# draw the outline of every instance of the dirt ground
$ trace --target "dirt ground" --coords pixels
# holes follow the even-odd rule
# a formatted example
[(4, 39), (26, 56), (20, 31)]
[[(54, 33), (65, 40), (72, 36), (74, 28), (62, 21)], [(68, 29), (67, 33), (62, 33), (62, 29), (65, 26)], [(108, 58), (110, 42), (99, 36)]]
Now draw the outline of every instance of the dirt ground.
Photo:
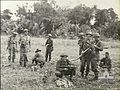
[[(43, 68), (38, 71), (35, 72), (31, 71), (30, 67), (28, 66), (31, 64), (31, 60), (34, 55), (34, 51), (38, 48), (42, 50), (43, 55), (45, 55), (45, 46), (44, 46), (46, 39), (44, 38), (32, 38), (31, 41), (31, 52), (28, 53), (28, 60), (29, 58), (28, 64), (26, 68), (22, 67), (19, 66), (19, 52), (16, 54), (17, 56), (14, 64), (9, 64), (7, 57), (8, 57), (8, 52), (6, 49), (8, 36), (1, 36), (1, 90), (120, 90), (120, 71), (119, 73), (120, 65), (120, 43), (119, 41), (109, 40), (105, 42), (105, 41), (103, 42), (104, 44), (105, 49), (100, 53), (100, 58), (102, 58), (103, 57), (105, 52), (108, 51), (112, 60), (112, 67), (114, 70), (115, 74), (115, 80), (111, 81), (99, 81), (101, 80), (95, 81), (89, 81), (80, 77), (79, 67), (80, 65), (80, 61), (73, 61), (74, 64), (78, 67), (76, 76), (73, 77), (73, 81), (74, 87), (70, 88), (63, 89), (56, 87), (55, 80), (56, 79), (54, 73), (55, 69), (56, 61), (59, 60), (61, 54), (66, 54), (70, 56), (68, 57), (70, 60), (74, 59), (78, 57), (78, 52), (79, 48), (77, 44), (77, 42), (78, 40), (57, 39), (53, 39), (54, 45), (54, 50), (52, 54), (52, 61), (46, 64)], [(46, 70), (47, 70), (51, 72), (51, 74), (48, 78), (47, 83), (44, 84), (42, 81), (42, 77), (45, 71)], [(93, 73), (91, 71), (90, 74), (89, 78), (91, 78), (93, 77)]]

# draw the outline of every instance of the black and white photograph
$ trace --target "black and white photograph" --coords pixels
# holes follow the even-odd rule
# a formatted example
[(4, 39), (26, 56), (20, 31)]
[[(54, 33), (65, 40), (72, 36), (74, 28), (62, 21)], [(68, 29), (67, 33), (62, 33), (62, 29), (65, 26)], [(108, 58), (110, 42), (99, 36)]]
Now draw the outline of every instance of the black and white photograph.
[(120, 90), (120, 0), (1, 0), (1, 24), (1, 58), (0, 62), (1, 66), (1, 86), (0, 90)]

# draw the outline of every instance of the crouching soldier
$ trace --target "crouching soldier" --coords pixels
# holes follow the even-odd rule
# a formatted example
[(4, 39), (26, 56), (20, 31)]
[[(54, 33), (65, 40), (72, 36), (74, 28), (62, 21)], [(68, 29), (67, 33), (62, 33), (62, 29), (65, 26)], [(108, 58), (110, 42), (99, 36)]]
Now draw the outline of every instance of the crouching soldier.
[(108, 70), (109, 73), (111, 69), (111, 60), (109, 56), (109, 53), (107, 52), (105, 52), (105, 57), (101, 59), (99, 66), (102, 68), (107, 68)]
[(40, 64), (40, 68), (42, 68), (43, 67), (45, 63), (44, 58), (41, 53), (41, 50), (37, 49), (35, 52), (35, 54), (32, 60), (32, 64), (36, 63), (34, 64), (36, 65)]
[(12, 59), (13, 64), (16, 56), (16, 54), (15, 53), (17, 49), (17, 42), (16, 37), (17, 33), (15, 32), (14, 31), (10, 37), (9, 37), (7, 49), (8, 49), (9, 53), (8, 59), (10, 63), (11, 59)]
[(76, 71), (76, 67), (66, 58), (69, 56), (65, 55), (61, 55), (60, 57), (62, 58), (57, 62), (56, 66), (56, 70), (60, 72), (58, 73), (59, 72), (55, 73), (57, 77), (63, 78), (61, 77), (65, 76), (70, 76), (70, 78), (71, 80), (74, 74), (75, 76)]

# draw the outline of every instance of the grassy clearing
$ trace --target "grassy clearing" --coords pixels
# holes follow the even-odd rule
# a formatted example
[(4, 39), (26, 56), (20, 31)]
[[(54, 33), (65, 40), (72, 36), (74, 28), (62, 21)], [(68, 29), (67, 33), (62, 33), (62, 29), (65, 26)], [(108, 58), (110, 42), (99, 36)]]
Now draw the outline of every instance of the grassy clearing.
[[(19, 53), (17, 53), (17, 57), (15, 62), (13, 65), (6, 67), (5, 66), (9, 64), (7, 59), (8, 53), (6, 50), (7, 44), (7, 36), (1, 36), (1, 79), (2, 85), (1, 83), (2, 90), (64, 90), (62, 89), (58, 89), (55, 85), (54, 80), (55, 62), (60, 58), (58, 57), (62, 54), (66, 54), (70, 56), (68, 57), (70, 60), (74, 59), (78, 57), (78, 48), (77, 42), (78, 40), (59, 39), (53, 39), (54, 45), (54, 50), (52, 54), (52, 59), (51, 63), (47, 63), (43, 69), (39, 69), (41, 70), (38, 72), (32, 72), (28, 66), (27, 68), (21, 67), (19, 65)], [(67, 90), (119, 90), (120, 75), (119, 71), (120, 67), (120, 50), (119, 52), (120, 43), (119, 41), (115, 41), (111, 40), (104, 43), (105, 48), (100, 54), (101, 59), (106, 51), (110, 52), (110, 55), (112, 59), (113, 67), (115, 70), (115, 81), (112, 82), (112, 83), (96, 81), (97, 82), (90, 82), (86, 80), (81, 79), (79, 76), (79, 68), (80, 62), (78, 61), (74, 61), (75, 65), (78, 66), (77, 73), (78, 74), (74, 77), (74, 81), (75, 87), (71, 89), (64, 89)], [(28, 57), (29, 61), (28, 64), (31, 64), (31, 58), (33, 57), (34, 53), (34, 51), (38, 48), (42, 50), (43, 56), (45, 53), (45, 46), (44, 46), (46, 39), (44, 38), (32, 38), (32, 41), (31, 52), (28, 53)], [(43, 72), (47, 69), (50, 69), (48, 70), (52, 71), (52, 76), (50, 76), (47, 84), (43, 84), (41, 79)]]

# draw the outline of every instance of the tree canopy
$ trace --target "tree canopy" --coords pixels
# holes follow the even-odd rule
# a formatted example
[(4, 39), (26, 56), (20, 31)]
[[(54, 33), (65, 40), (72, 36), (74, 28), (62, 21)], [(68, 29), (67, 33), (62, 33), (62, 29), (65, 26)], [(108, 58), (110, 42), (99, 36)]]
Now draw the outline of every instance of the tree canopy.
[[(77, 6), (72, 9), (62, 8), (58, 6), (54, 0), (41, 0), (37, 2), (32, 6), (34, 10), (32, 12), (29, 8), (28, 10), (28, 4), (21, 6), (18, 5), (18, 9), (16, 12), (16, 16), (20, 17), (21, 19), (17, 21), (18, 26), (22, 26), (23, 30), (24, 28), (28, 28), (33, 36), (41, 35), (51, 33), (51, 34), (55, 34), (57, 36), (61, 35), (62, 32), (62, 34), (66, 34), (69, 36), (70, 31), (71, 28), (75, 27), (73, 31), (74, 35), (77, 36), (80, 31), (84, 32), (89, 29), (90, 29), (93, 31), (99, 32), (101, 34), (107, 37), (114, 37), (119, 31), (120, 30), (118, 17), (116, 13), (114, 12), (113, 8), (105, 9), (98, 9), (97, 6), (92, 7), (88, 7), (83, 4), (81, 4)], [(4, 20), (10, 20), (11, 18), (10, 14), (11, 15), (12, 14), (9, 9), (7, 9), (3, 11), (2, 18)], [(120, 35), (119, 33), (118, 35)]]

